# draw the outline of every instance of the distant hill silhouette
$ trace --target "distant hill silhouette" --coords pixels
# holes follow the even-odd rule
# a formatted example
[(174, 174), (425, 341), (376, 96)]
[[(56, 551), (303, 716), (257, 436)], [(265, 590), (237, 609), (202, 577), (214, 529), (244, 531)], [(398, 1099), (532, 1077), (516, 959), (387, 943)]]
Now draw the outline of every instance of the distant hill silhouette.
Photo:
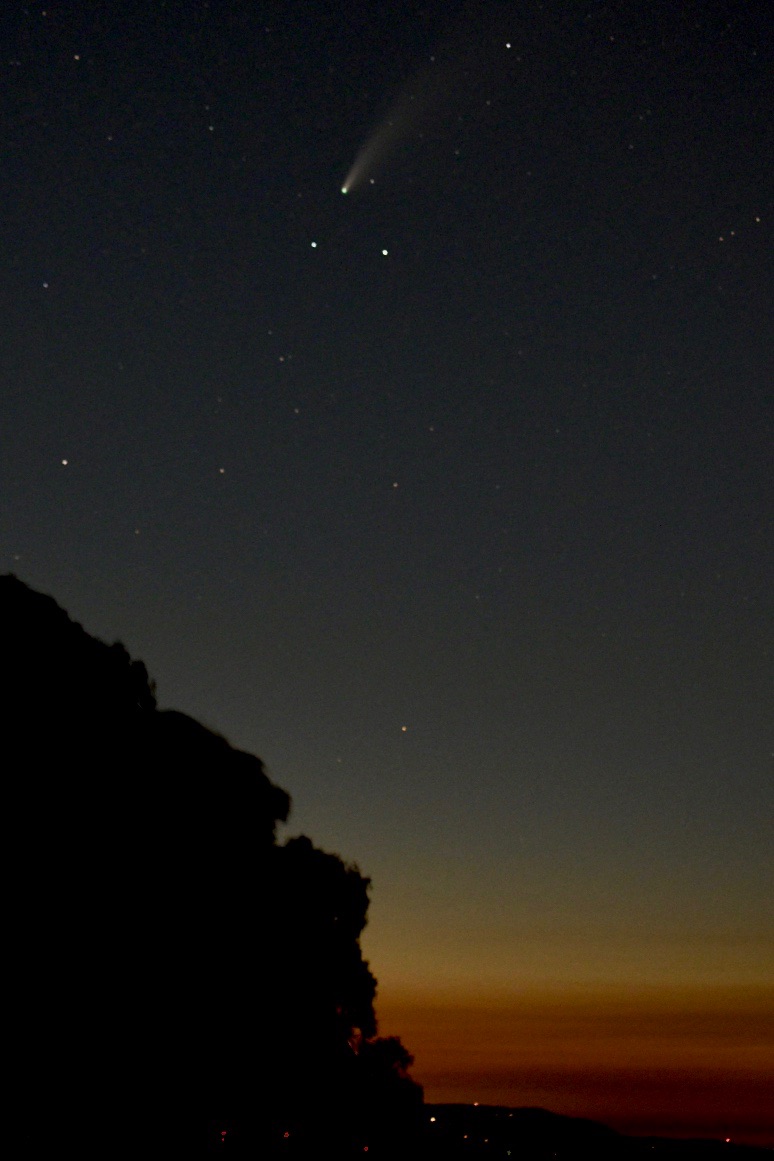
[(359, 1155), (370, 1140), (372, 1156), (388, 1155), (419, 1130), (422, 1093), (406, 1073), (412, 1060), (397, 1040), (376, 1039), (375, 982), (358, 946), (368, 907), (368, 879), (303, 836), (278, 845), (275, 825), (288, 817), (291, 798), (268, 778), (261, 762), (181, 712), (159, 710), (146, 669), (119, 644), (108, 645), (86, 634), (55, 602), (9, 575), (0, 577), (0, 617), (8, 691), (3, 719), (8, 868), (6, 1040), (16, 1157), (74, 1148), (80, 1157), (187, 1156), (206, 1142), (219, 1153), (319, 1155), (321, 1148)]
[(591, 1120), (559, 1115), (540, 1108), (514, 1108), (499, 1106), (459, 1104), (426, 1104), (424, 1110), (425, 1156), (431, 1161), (482, 1161), (495, 1158), (518, 1161), (770, 1161), (771, 1150), (714, 1140), (692, 1140), (651, 1137), (629, 1137)]

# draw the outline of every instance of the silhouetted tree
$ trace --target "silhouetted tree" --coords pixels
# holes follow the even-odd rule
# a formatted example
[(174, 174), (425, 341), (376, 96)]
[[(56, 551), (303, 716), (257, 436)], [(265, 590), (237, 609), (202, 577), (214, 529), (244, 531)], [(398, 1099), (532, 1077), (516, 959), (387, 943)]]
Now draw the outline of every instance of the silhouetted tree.
[(91, 637), (54, 602), (11, 576), (0, 577), (0, 617), (8, 691), (3, 719), (8, 864), (6, 1038), (19, 1155), (73, 1146), (84, 1156), (136, 1156), (139, 1150), (178, 1156), (195, 1147), (195, 1127), (206, 1117), (215, 1147), (302, 1156), (330, 1144), (340, 1151), (396, 1148), (421, 1103), (421, 1091), (406, 1075), (410, 1058), (396, 1040), (378, 1041), (373, 1006), (375, 983), (358, 945), (368, 909), (368, 879), (303, 836), (277, 845), (275, 825), (289, 816), (290, 796), (269, 780), (261, 762), (182, 713), (159, 710), (147, 672), (120, 644), (108, 645)]

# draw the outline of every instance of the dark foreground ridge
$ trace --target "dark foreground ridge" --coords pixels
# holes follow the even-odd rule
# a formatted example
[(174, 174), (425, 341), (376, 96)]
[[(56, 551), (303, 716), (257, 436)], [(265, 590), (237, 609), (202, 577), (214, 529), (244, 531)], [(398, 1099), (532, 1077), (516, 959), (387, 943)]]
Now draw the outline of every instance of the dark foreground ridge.
[(422, 1091), (407, 1075), (412, 1059), (396, 1038), (378, 1039), (373, 1005), (376, 982), (361, 954), (359, 938), (366, 921), (369, 882), (356, 869), (302, 837), (278, 844), (275, 825), (289, 816), (290, 798), (268, 778), (261, 762), (182, 713), (160, 709), (145, 667), (118, 644), (108, 645), (86, 634), (51, 598), (35, 592), (11, 575), (0, 578), (0, 621), (7, 678), (3, 717), (6, 812), (6, 1015), (4, 1041), (12, 1119), (6, 1134), (10, 1157), (191, 1157), (210, 1151), (255, 1156), (363, 1156), (397, 1156), (421, 1130)]
[(559, 1115), (540, 1108), (513, 1108), (498, 1106), (455, 1104), (426, 1104), (424, 1132), (427, 1157), (439, 1161), (483, 1161), (487, 1158), (499, 1161), (600, 1161), (771, 1161), (772, 1150), (716, 1140), (701, 1140), (625, 1136), (602, 1124), (590, 1120)]

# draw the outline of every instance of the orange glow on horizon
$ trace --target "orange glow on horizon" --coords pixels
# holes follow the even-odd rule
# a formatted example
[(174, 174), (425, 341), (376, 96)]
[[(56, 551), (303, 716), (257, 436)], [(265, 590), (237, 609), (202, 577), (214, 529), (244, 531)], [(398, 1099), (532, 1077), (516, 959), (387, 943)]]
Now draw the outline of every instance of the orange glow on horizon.
[(481, 997), (475, 1002), (379, 992), (380, 1035), (398, 1034), (417, 1060), (411, 1072), (431, 1103), (461, 1102), (543, 1107), (555, 1112), (599, 1120), (622, 1132), (645, 1135), (703, 1136), (761, 1145), (774, 1145), (774, 1115), (770, 1102), (774, 1063), (774, 989), (717, 987), (712, 989), (584, 989)]

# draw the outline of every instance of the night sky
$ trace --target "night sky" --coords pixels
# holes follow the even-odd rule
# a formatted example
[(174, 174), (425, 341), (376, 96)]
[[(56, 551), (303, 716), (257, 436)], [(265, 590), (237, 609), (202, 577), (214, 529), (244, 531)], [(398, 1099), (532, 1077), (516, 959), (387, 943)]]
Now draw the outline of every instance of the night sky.
[(2, 32), (0, 568), (53, 595), (91, 634), (123, 642), (156, 679), (160, 704), (185, 710), (260, 757), (295, 802), (287, 828), (357, 863), (374, 882), (364, 949), (378, 980), (382, 1030), (403, 1036), (428, 1099), (538, 1104), (640, 1131), (701, 1132), (774, 1142), (764, 1089), (774, 1073), (771, 910), (773, 534), (772, 6), (767, 0), (507, 3), (195, 0), (185, 1), (6, 4)]

